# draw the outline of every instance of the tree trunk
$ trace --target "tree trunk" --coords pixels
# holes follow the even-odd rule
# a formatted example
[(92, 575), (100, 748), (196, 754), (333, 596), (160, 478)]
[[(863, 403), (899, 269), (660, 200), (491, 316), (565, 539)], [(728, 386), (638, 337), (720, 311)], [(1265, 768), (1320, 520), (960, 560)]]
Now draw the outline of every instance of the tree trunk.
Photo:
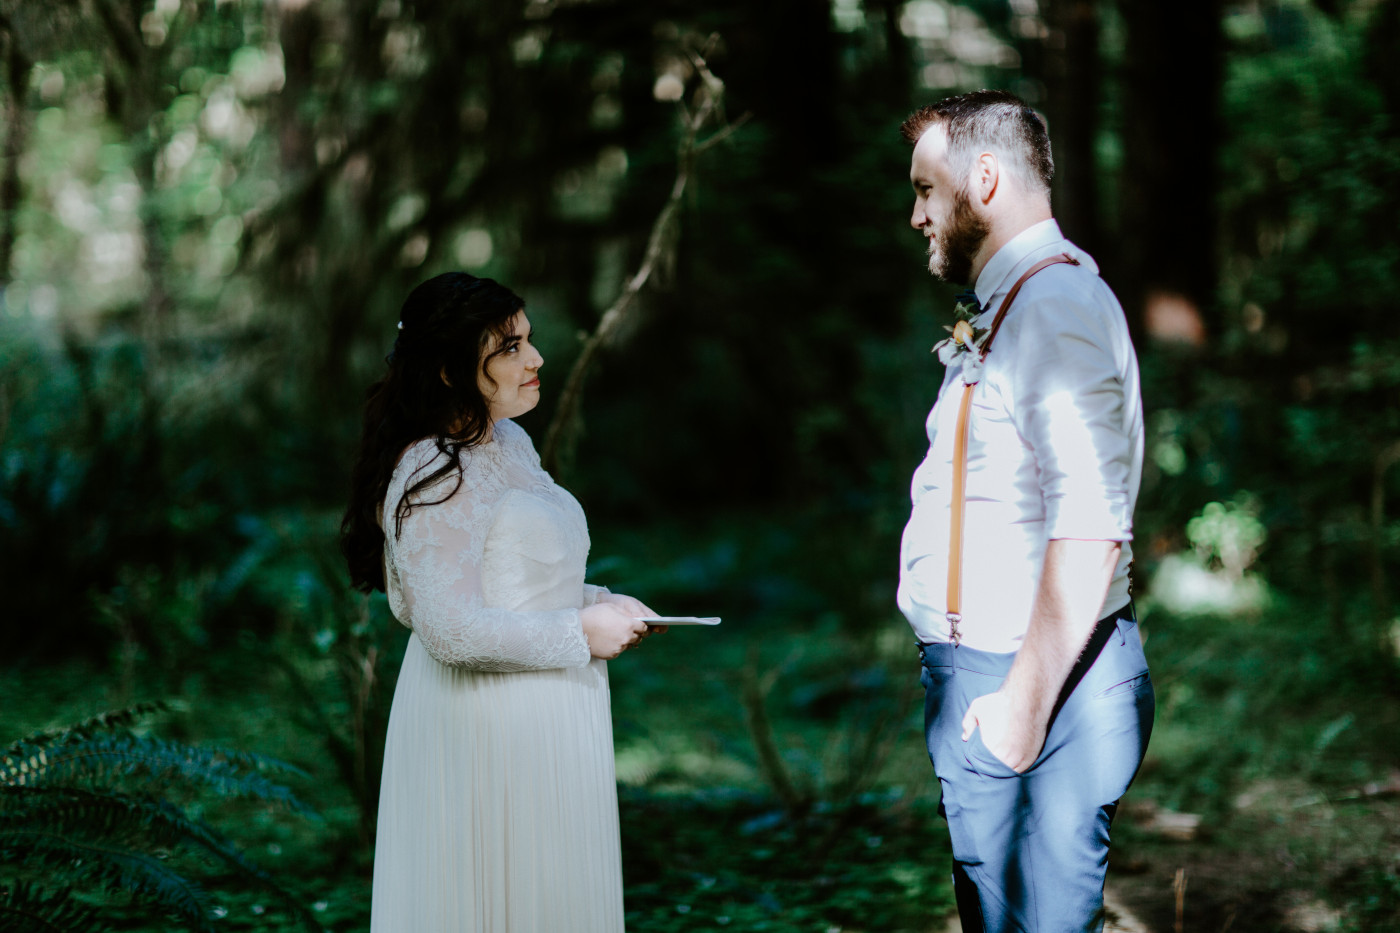
[(900, 17), (903, 4), (897, 0), (868, 0), (867, 7), (873, 12), (879, 12), (883, 20), (882, 29), (886, 53), (884, 75), (891, 90), (891, 100), (896, 100), (903, 104), (912, 105), (914, 88), (909, 39), (905, 36), (900, 27)]
[(270, 30), (276, 37), (282, 52), (284, 67), (284, 83), (274, 105), (276, 133), (283, 172), (289, 177), (298, 178), (315, 168), (313, 133), (298, 113), (298, 104), (312, 96), (314, 88), (314, 53), (321, 29), (316, 8), (311, 5), (301, 6), (272, 4), (267, 9)]
[[(756, 6), (751, 29), (726, 33), (726, 41), (732, 40), (731, 57), (755, 56), (758, 98), (754, 116), (762, 124), (773, 128), (779, 158), (832, 163), (841, 157), (834, 144), (840, 134), (833, 131), (838, 79), (831, 23), (831, 8), (828, 0), (777, 0)], [(789, 57), (773, 55), (771, 50), (781, 48), (798, 50), (800, 64), (797, 68)]]
[(1122, 75), (1124, 164), (1122, 169), (1118, 269), (1115, 283), (1135, 333), (1150, 329), (1150, 304), (1172, 301), (1169, 310), (1183, 309), (1204, 319), (1203, 309), (1212, 304), (1216, 281), (1216, 162), (1221, 133), (1219, 121), (1223, 74), (1222, 0), (1200, 0), (1176, 5), (1119, 0), (1119, 9), (1127, 31)]
[(1099, 202), (1099, 175), (1096, 153), (1103, 74), (1099, 49), (1100, 17), (1095, 0), (1049, 0), (1046, 8), (1045, 73), (1047, 93), (1046, 108), (1055, 161), (1054, 209), (1065, 235), (1097, 257), (1104, 245), (1101, 233)]
[(12, 256), (17, 233), (17, 219), (21, 193), (20, 187), (19, 162), (27, 147), (31, 121), (25, 98), (33, 63), (20, 47), (19, 39), (8, 22), (0, 20), (0, 29), (4, 29), (3, 44), (5, 86), (3, 106), (5, 126), (3, 166), (0, 170), (0, 288), (12, 281)]
[(109, 39), (106, 83), (109, 111), (120, 120), (126, 137), (132, 144), (132, 168), (142, 192), (140, 214), (147, 288), (140, 331), (154, 360), (159, 358), (162, 338), (168, 336), (173, 301), (167, 283), (168, 250), (155, 197), (157, 164), (162, 142), (153, 123), (156, 113), (163, 109), (159, 101), (171, 92), (161, 84), (161, 52), (149, 50), (141, 38), (140, 23), (142, 12), (140, 4), (97, 0), (96, 10)]

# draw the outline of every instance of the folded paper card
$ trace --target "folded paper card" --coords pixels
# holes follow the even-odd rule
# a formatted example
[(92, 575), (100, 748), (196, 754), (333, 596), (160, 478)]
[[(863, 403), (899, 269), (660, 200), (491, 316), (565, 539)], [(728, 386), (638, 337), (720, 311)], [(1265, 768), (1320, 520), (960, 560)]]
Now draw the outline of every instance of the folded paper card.
[(640, 617), (640, 621), (653, 625), (720, 625), (720, 618), (716, 617), (657, 616)]

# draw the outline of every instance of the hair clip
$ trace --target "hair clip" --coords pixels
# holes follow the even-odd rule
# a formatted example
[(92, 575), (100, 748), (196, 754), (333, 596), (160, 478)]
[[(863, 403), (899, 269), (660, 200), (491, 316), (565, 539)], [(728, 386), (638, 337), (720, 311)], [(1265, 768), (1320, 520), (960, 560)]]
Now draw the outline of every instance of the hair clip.
[(397, 330), (402, 331), (404, 327), (403, 323), (400, 319), (397, 324)]

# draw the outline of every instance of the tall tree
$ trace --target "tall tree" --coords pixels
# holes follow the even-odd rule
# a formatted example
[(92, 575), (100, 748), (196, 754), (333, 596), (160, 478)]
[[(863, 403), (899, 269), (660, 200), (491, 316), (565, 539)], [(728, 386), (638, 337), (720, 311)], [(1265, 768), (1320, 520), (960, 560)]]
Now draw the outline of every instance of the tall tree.
[(16, 235), (16, 221), (20, 200), (19, 162), (27, 146), (30, 118), (25, 99), (33, 64), (10, 16), (0, 9), (0, 63), (3, 67), (3, 106), (5, 132), (3, 161), (0, 165), (0, 284), (8, 283), (11, 277), (11, 262)]
[(1097, 0), (1047, 0), (1045, 11), (1045, 54), (1046, 108), (1056, 161), (1055, 213), (1066, 235), (1097, 256), (1104, 245), (1101, 233), (1099, 194), (1099, 168), (1096, 157), (1099, 116), (1103, 100), (1103, 72), (1099, 46), (1101, 27)]
[(1118, 8), (1127, 32), (1121, 78), (1124, 161), (1122, 170), (1118, 286), (1134, 330), (1141, 333), (1148, 304), (1178, 296), (1198, 310), (1212, 303), (1217, 275), (1215, 244), (1217, 157), (1221, 136), (1219, 116), (1223, 74), (1222, 0), (1193, 0), (1187, 3), (1163, 4), (1119, 0)]

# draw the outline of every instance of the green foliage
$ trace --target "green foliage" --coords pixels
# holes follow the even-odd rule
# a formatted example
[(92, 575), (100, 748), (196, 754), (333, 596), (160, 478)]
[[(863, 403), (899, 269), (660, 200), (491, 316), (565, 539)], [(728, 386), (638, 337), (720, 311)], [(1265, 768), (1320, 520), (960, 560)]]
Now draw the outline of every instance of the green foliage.
[(62, 933), (66, 931), (89, 931), (100, 933), (104, 928), (99, 911), (73, 898), (71, 889), (62, 889), (49, 894), (36, 885), (24, 882), (16, 882), (0, 890), (0, 929), (8, 933), (27, 933), (32, 930), (47, 933)]
[[(297, 593), (299, 603), (288, 639), (262, 649), (263, 664), (281, 673), (298, 700), (288, 716), (316, 738), (344, 787), (350, 791), (358, 808), (358, 836), (364, 845), (374, 838), (384, 747), (393, 688), (406, 641), (406, 630), (391, 616), (382, 594), (369, 599), (346, 587), (336, 554), (321, 554), (313, 567), (298, 567), (294, 576), (266, 572), (259, 585)], [(297, 548), (306, 556), (299, 537), (290, 541), (284, 528), (279, 546)], [(295, 560), (270, 560), (281, 571), (297, 566)], [(294, 525), (294, 530), (305, 531), (306, 525)]]
[(185, 927), (208, 932), (215, 917), (205, 885), (237, 879), (240, 884), (261, 887), (279, 899), (311, 929), (321, 929), (307, 910), (239, 850), (230, 839), (168, 798), (198, 791), (216, 798), (253, 800), (304, 816), (316, 816), (289, 789), (267, 777), (273, 771), (300, 773), (281, 762), (249, 753), (197, 747), (136, 734), (130, 729), (141, 718), (165, 708), (160, 704), (143, 704), (88, 720), (68, 728), (28, 736), (7, 747), (0, 762), (0, 926), (79, 931), (101, 930), (116, 895), (127, 895), (151, 914), (175, 916)]
[(1383, 772), (1394, 753), (1389, 738), (1400, 723), (1392, 661), (1337, 631), (1317, 605), (1284, 600), (1255, 616), (1175, 615), (1156, 609), (1144, 615), (1142, 625), (1157, 694), (1157, 717), (1142, 784), (1133, 793), (1155, 795), (1166, 806), (1229, 817), (1237, 795), (1257, 781), (1291, 778), (1317, 783), (1322, 794), (1338, 794)]
[(1186, 524), (1186, 536), (1203, 558), (1217, 563), (1231, 580), (1239, 580), (1256, 557), (1267, 536), (1266, 528), (1257, 518), (1258, 505), (1245, 496), (1228, 503), (1211, 502), (1207, 504), (1201, 514)]
[(793, 822), (761, 798), (705, 794), (682, 797), (630, 793), (622, 797), (624, 856), (629, 881), (627, 903), (627, 929), (649, 933), (703, 929), (806, 933), (813, 930), (925, 931), (933, 919), (953, 909), (946, 833), (929, 810), (896, 805), (894, 800), (875, 797), (847, 808), (823, 810)]
[(1393, 3), (1329, 18), (1309, 4), (1289, 3), (1227, 18), (1235, 46), (1224, 90), (1228, 134), (1222, 154), (1221, 204), (1224, 224), (1221, 345), (1214, 378), (1193, 380), (1211, 396), (1196, 408), (1221, 407), (1226, 418), (1213, 430), (1210, 455), (1223, 466), (1214, 498), (1243, 488), (1261, 497), (1263, 522), (1287, 533), (1275, 535), (1265, 562), (1279, 586), (1316, 587), (1318, 566), (1334, 567), (1338, 587), (1359, 584), (1371, 588), (1377, 614), (1385, 612), (1386, 594), (1374, 588), (1395, 560), (1393, 521), (1371, 513), (1376, 497), (1394, 489), (1393, 477), (1386, 474), (1384, 452), (1399, 430), (1394, 351), (1400, 340), (1393, 311), (1398, 259), (1392, 221), (1400, 207), (1400, 125), (1394, 120), (1394, 83), (1383, 65), (1393, 50)]
[[(629, 896), (639, 928), (666, 929), (727, 915), (730, 927), (917, 926), (909, 901), (943, 910), (947, 894), (914, 861), (860, 800), (870, 786), (930, 793), (905, 677), (908, 636), (892, 607), (898, 538), (940, 371), (929, 355), (951, 293), (929, 282), (907, 217), (907, 151), (894, 125), (946, 81), (1040, 94), (1063, 31), (1005, 3), (556, 3), (164, 3), (47, 4), (0, 1), (7, 150), (0, 158), (0, 248), (13, 225), (0, 309), (0, 565), (7, 602), (0, 652), (15, 669), (100, 671), (46, 692), (53, 709), (131, 701), (140, 690), (222, 703), (216, 725), (172, 722), (171, 729), (308, 750), (333, 829), (322, 836), (253, 819), (262, 842), (311, 867), (328, 926), (362, 928), (382, 742), (404, 632), (382, 602), (348, 594), (333, 544), (362, 390), (387, 351), (397, 304), (413, 283), (452, 266), (499, 277), (524, 294), (549, 364), (544, 409), (524, 422), (540, 438), (552, 385), (631, 269), (673, 175), (677, 107), (653, 92), (713, 30), (731, 112), (754, 118), (708, 156), (685, 201), (676, 258), (590, 384), (577, 465), (565, 478), (589, 512), (597, 575), (656, 603), (727, 618), (710, 643), (681, 632), (615, 664), (620, 776), (647, 792), (629, 803), (688, 842), (681, 874), (657, 868)], [(1144, 581), (1156, 563), (1197, 546), (1224, 567), (1258, 574), (1284, 598), (1263, 613), (1148, 619), (1162, 707), (1146, 788), (1166, 802), (1227, 813), (1234, 790), (1280, 772), (1324, 784), (1394, 766), (1393, 573), (1400, 555), (1395, 443), (1400, 434), (1400, 337), (1394, 312), (1400, 203), (1400, 91), (1394, 46), (1400, 4), (1283, 2), (1228, 6), (1216, 203), (1220, 214), (1181, 250), (1214, 250), (1221, 274), (1199, 350), (1139, 341), (1150, 436), (1134, 547)], [(148, 856), (174, 846), (186, 855), (108, 864), (97, 887), (149, 883), (179, 903), (182, 857), (219, 865), (223, 901), (263, 926), (261, 881), (202, 840), (197, 806), (67, 784), (42, 796), (28, 783), (2, 799), (58, 827), (84, 812)], [(261, 767), (101, 728), (85, 739), (98, 780), (280, 799)], [(1090, 3), (1103, 17), (1100, 110), (1098, 188), (1123, 238), (1138, 236), (1123, 182), (1138, 171), (1128, 135), (1157, 114), (1125, 112), (1124, 16)], [(741, 698), (746, 668), (762, 683), (772, 754), (811, 814), (743, 832), (771, 800), (660, 800), (721, 786), (765, 789)], [(112, 907), (6, 876), (7, 895), (83, 929)], [(864, 852), (852, 830), (821, 868), (810, 842), (852, 814), (886, 842)], [(1383, 867), (1345, 896), (1370, 918), (1392, 908), (1393, 879)], [(942, 852), (921, 797), (906, 836)], [(1123, 295), (1134, 287), (1103, 248), (1105, 277)], [(66, 829), (41, 857), (69, 865)], [(772, 48), (802, 49), (800, 66), (775, 65)], [(1188, 156), (1212, 133), (1169, 141)], [(1062, 170), (1078, 154), (1056, 141)]]
[(1347, 933), (1380, 933), (1400, 927), (1400, 873), (1393, 866), (1370, 869), (1349, 880), (1343, 892), (1349, 902), (1347, 916), (1342, 928)]

